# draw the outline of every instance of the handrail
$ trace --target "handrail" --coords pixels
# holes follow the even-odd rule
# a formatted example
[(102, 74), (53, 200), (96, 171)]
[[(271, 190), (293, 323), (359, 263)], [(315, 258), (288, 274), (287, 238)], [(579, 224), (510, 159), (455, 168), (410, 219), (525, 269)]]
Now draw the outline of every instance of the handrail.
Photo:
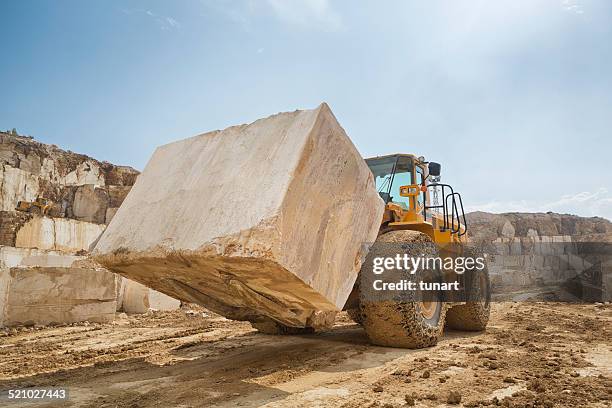
[(464, 207), (462, 202), (462, 198), (460, 193), (456, 193), (458, 197), (461, 210), (462, 217), (463, 219), (464, 231), (462, 234), (461, 231), (458, 235), (458, 236), (462, 236), (466, 234), (467, 234), (467, 229), (468, 229), (466, 216), (465, 214)]
[(426, 220), (426, 210), (432, 208), (443, 208), (443, 219), (444, 223), (443, 226), (443, 230), (449, 229), (448, 216), (447, 218), (448, 212), (448, 205), (446, 199), (447, 195), (445, 193), (445, 188), (448, 188), (450, 190), (450, 194), (454, 194), (454, 190), (451, 185), (446, 184), (442, 183), (435, 183), (427, 185), (429, 187), (441, 187), (442, 191), (441, 191), (443, 199), (442, 200), (443, 205), (429, 206), (424, 206), (424, 217)]
[[(452, 224), (451, 231), (454, 233), (458, 233), (458, 236), (464, 236), (467, 232), (467, 222), (462, 201), (461, 194), (457, 192), (453, 192), (446, 197), (446, 202), (450, 198), (452, 198), (452, 215), (451, 213)], [(460, 217), (463, 221), (464, 230), (465, 231), (461, 232), (461, 222)], [(457, 227), (455, 230), (455, 217), (457, 220)], [(459, 202), (459, 207), (457, 207), (457, 200), (454, 198), (457, 197)], [(459, 208), (461, 209), (461, 213), (459, 213)]]
[[(440, 183), (432, 183), (426, 187), (441, 187), (442, 198), (442, 205), (431, 205), (429, 206), (425, 205), (423, 211), (424, 219), (427, 219), (427, 209), (442, 208), (443, 212), (443, 225), (442, 230), (444, 231), (450, 229), (451, 233), (457, 233), (459, 237), (465, 235), (467, 232), (467, 222), (461, 195), (453, 189), (451, 185)], [(463, 221), (464, 231), (461, 233), (461, 218)], [(451, 191), (447, 194), (445, 194), (445, 188), (447, 188)], [(449, 223), (449, 206), (450, 208), (450, 226)], [(458, 207), (456, 197), (458, 198), (459, 205)], [(454, 224), (456, 219), (457, 225)], [(458, 212), (460, 208), (461, 213)], [(449, 199), (451, 200), (449, 205)]]

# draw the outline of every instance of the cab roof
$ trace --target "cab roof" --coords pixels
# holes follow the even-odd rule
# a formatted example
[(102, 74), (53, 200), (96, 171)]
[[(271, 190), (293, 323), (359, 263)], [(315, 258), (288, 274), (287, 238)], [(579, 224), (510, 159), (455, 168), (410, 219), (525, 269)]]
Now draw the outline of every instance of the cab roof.
[(393, 154), (390, 154), (378, 156), (370, 157), (364, 159), (366, 160), (381, 159), (385, 158), (396, 157), (400, 156), (409, 157), (413, 159), (418, 160), (418, 157), (413, 154), (405, 153), (397, 153)]

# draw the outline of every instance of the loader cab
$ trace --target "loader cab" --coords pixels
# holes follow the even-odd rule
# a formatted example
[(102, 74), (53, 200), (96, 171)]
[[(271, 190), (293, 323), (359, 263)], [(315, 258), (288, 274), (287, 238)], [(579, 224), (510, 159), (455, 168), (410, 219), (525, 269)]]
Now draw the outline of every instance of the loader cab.
[(368, 165), (374, 176), (377, 191), (382, 199), (387, 204), (391, 203), (399, 206), (405, 211), (422, 208), (428, 203), (427, 199), (427, 195), (425, 191), (413, 191), (413, 194), (407, 196), (405, 186), (420, 186), (425, 184), (426, 170), (423, 163), (420, 163), (416, 157), (412, 155), (389, 155), (366, 159)]
[(467, 230), (467, 225), (460, 194), (454, 191), (450, 185), (440, 183), (440, 165), (411, 154), (394, 154), (366, 159), (367, 164), (373, 174), (377, 191), (385, 203), (385, 211), (381, 225), (381, 230), (398, 229), (414, 229), (428, 234), (437, 242), (447, 242), (464, 241)]

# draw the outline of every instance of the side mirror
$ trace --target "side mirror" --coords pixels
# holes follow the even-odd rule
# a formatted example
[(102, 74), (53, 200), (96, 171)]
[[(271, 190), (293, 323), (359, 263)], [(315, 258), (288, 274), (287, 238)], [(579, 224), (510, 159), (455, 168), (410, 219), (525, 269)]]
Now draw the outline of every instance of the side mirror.
[(441, 170), (441, 166), (439, 163), (433, 162), (429, 162), (428, 167), (429, 175), (433, 177), (437, 177), (440, 176)]

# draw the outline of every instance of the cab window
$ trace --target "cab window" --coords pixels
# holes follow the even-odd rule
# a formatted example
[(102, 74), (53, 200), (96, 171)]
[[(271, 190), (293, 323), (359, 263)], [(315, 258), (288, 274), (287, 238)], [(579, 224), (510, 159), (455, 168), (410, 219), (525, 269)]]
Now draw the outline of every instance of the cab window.
[(400, 205), (403, 209), (408, 210), (410, 207), (410, 198), (400, 196), (400, 187), (403, 186), (413, 184), (412, 177), (412, 161), (410, 157), (400, 156), (397, 161), (395, 172), (391, 185), (390, 196), (392, 202)]

